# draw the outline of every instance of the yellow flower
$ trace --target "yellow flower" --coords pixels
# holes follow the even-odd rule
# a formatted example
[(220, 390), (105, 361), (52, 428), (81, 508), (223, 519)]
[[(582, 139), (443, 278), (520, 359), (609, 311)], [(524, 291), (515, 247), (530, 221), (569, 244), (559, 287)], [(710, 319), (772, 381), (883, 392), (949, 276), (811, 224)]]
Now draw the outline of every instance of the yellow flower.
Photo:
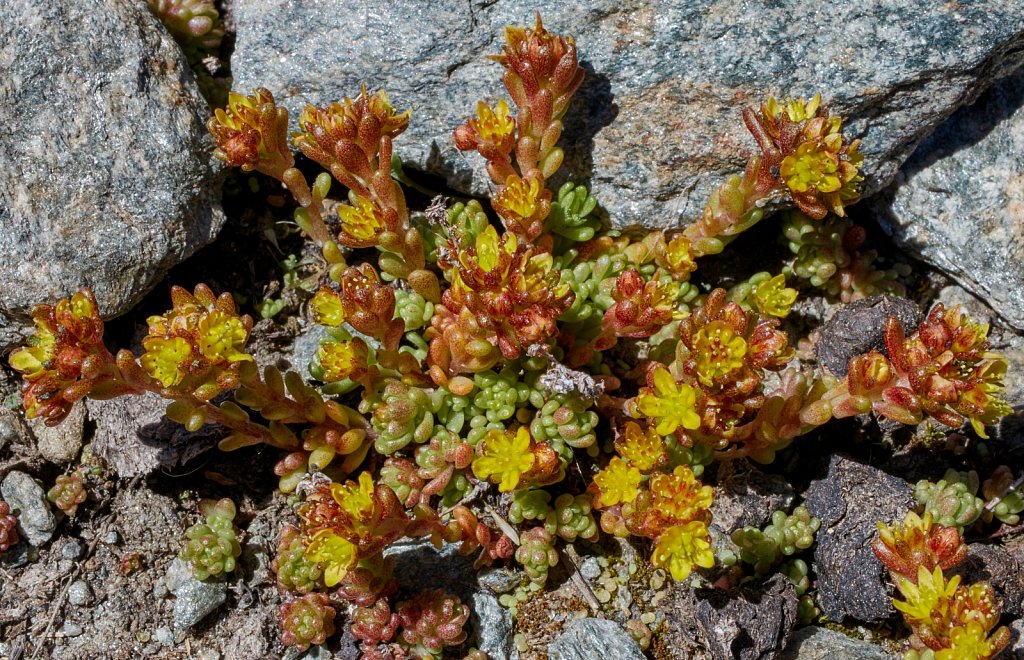
[(843, 183), (837, 173), (839, 169), (839, 160), (836, 154), (828, 149), (823, 142), (815, 140), (801, 143), (797, 148), (795, 153), (784, 158), (780, 166), (780, 173), (787, 186), (794, 192), (802, 193), (813, 189), (823, 193), (835, 192), (841, 189)]
[(11, 354), (9, 362), (14, 369), (27, 377), (33, 376), (47, 369), (46, 365), (54, 358), (56, 344), (56, 336), (49, 326), (36, 318), (36, 328), (29, 346), (18, 349)]
[(357, 195), (354, 205), (343, 204), (338, 207), (338, 215), (342, 223), (342, 233), (341, 240), (344, 244), (355, 247), (368, 247), (374, 245), (379, 234), (388, 229), (386, 220), (382, 209), (374, 202)]
[(213, 310), (201, 318), (198, 324), (197, 338), (200, 351), (206, 358), (213, 362), (225, 362), (229, 363), (253, 360), (252, 356), (242, 351), (248, 339), (248, 332), (238, 317), (219, 310)]
[(594, 482), (598, 487), (600, 492), (598, 504), (603, 507), (608, 507), (623, 503), (628, 503), (634, 501), (638, 495), (641, 478), (640, 472), (634, 467), (629, 466), (621, 459), (615, 456), (608, 465), (594, 476)]
[(524, 179), (511, 175), (506, 180), (505, 186), (497, 197), (493, 201), (493, 205), (498, 214), (504, 218), (511, 217), (521, 219), (529, 219), (537, 212), (543, 189), (543, 179), (539, 176), (532, 176)]
[(143, 345), (146, 350), (140, 360), (142, 366), (148, 373), (165, 387), (171, 387), (180, 383), (184, 378), (187, 372), (193, 346), (185, 339), (180, 337), (163, 338), (150, 336), (143, 340)]
[(287, 113), (277, 108), (272, 94), (267, 89), (259, 88), (250, 97), (233, 92), (229, 93), (228, 106), (223, 109), (216, 109), (213, 117), (207, 123), (208, 129), (215, 139), (218, 147), (214, 154), (218, 158), (247, 172), (255, 169), (277, 177), (294, 162), (286, 145)]
[(615, 442), (615, 449), (622, 458), (641, 472), (646, 472), (662, 463), (666, 456), (664, 443), (660, 435), (653, 429), (645, 429), (635, 422), (627, 422), (622, 435)]
[(979, 622), (971, 621), (962, 626), (954, 627), (949, 633), (950, 647), (935, 652), (935, 660), (956, 660), (971, 659), (980, 660), (994, 657), (1002, 649), (1002, 645), (992, 644), (992, 638), (988, 637), (987, 632)]
[(779, 117), (784, 111), (792, 122), (800, 122), (815, 117), (817, 114), (821, 104), (822, 98), (819, 92), (809, 101), (805, 101), (801, 98), (791, 98), (786, 100), (784, 104), (780, 104), (774, 97), (770, 97), (767, 102), (766, 106), (768, 113), (775, 117)]
[(785, 287), (786, 281), (784, 275), (780, 274), (763, 281), (755, 287), (753, 294), (759, 311), (764, 314), (782, 319), (788, 315), (797, 297), (797, 293), (795, 289)]
[(333, 498), (341, 508), (345, 512), (355, 521), (362, 521), (371, 517), (375, 503), (374, 496), (374, 485), (371, 476), (366, 471), (359, 474), (358, 483), (349, 481), (344, 484), (332, 483), (330, 487)]
[(315, 293), (309, 304), (314, 320), (317, 324), (332, 327), (338, 327), (345, 321), (346, 315), (339, 294), (325, 285)]
[(681, 279), (696, 270), (697, 265), (694, 259), (694, 254), (691, 243), (685, 236), (678, 235), (666, 244), (664, 251), (664, 261), (667, 268), (675, 278)]
[(652, 556), (652, 563), (656, 566), (667, 569), (675, 580), (680, 581), (687, 578), (695, 565), (705, 568), (711, 568), (714, 564), (714, 556), (708, 538), (708, 530), (703, 522), (696, 521), (671, 527), (658, 536)]
[(713, 489), (700, 483), (689, 466), (682, 465), (676, 467), (672, 474), (657, 474), (652, 477), (649, 487), (652, 497), (652, 508), (659, 517), (677, 523), (690, 521), (699, 516), (711, 506), (713, 495)]
[(324, 570), (324, 579), (327, 587), (333, 587), (341, 581), (356, 562), (357, 558), (357, 546), (329, 529), (323, 529), (316, 533), (305, 549), (304, 556), (309, 560), (320, 564)]
[(530, 470), (534, 465), (535, 457), (531, 450), (531, 437), (526, 427), (520, 427), (514, 434), (508, 431), (492, 430), (485, 436), (482, 445), (483, 454), (473, 460), (472, 469), (477, 478), (494, 480), (493, 476), (500, 480), (499, 491), (508, 492), (516, 488), (523, 474)]
[(478, 102), (478, 116), (472, 123), (481, 139), (494, 144), (500, 144), (513, 135), (515, 127), (515, 120), (510, 115), (510, 108), (504, 100), (499, 100), (494, 110), (482, 101)]
[(893, 600), (893, 606), (902, 612), (910, 625), (925, 623), (934, 628), (941, 629), (948, 619), (953, 596), (960, 581), (960, 576), (954, 576), (947, 582), (940, 567), (936, 566), (931, 574), (924, 566), (919, 566), (917, 584), (903, 577), (898, 578), (898, 588), (907, 601)]
[(723, 321), (714, 321), (699, 329), (693, 340), (697, 374), (701, 383), (708, 386), (743, 366), (743, 359), (747, 352), (747, 345), (743, 337), (736, 335), (732, 327)]
[(510, 232), (505, 234), (504, 238), (500, 238), (496, 230), (492, 225), (488, 225), (485, 229), (478, 234), (475, 241), (475, 257), (476, 263), (483, 271), (492, 272), (499, 264), (503, 264), (507, 267), (510, 262), (507, 258), (502, 260), (503, 255), (510, 257), (516, 253), (517, 247), (517, 240), (515, 235)]
[(64, 311), (68, 311), (74, 319), (81, 321), (90, 319), (97, 316), (98, 312), (94, 299), (80, 292), (76, 292), (70, 299), (63, 299), (57, 303), (57, 314), (59, 315)]
[(666, 368), (658, 367), (653, 374), (654, 388), (643, 388), (637, 399), (637, 408), (645, 417), (656, 420), (656, 432), (661, 435), (673, 434), (677, 428), (696, 429), (700, 424), (700, 418), (694, 410), (696, 397), (694, 389), (688, 384), (677, 384)]
[(359, 362), (353, 342), (328, 341), (320, 344), (318, 351), (318, 358), (324, 371), (323, 378), (324, 382), (337, 382), (346, 379), (353, 373)]

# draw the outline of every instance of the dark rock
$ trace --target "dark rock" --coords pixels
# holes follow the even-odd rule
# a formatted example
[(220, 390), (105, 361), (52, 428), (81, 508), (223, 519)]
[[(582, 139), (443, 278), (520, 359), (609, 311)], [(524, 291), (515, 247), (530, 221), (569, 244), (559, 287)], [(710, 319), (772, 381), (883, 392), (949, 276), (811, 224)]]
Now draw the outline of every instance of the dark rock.
[(1024, 68), (997, 82), (972, 105), (957, 111), (921, 143), (896, 177), (893, 188), (873, 202), (882, 223), (900, 247), (946, 272), (971, 292), (989, 301), (996, 313), (1019, 330), (1024, 330), (1024, 195)]
[(841, 622), (848, 617), (866, 622), (877, 622), (887, 618), (895, 612), (892, 606), (887, 572), (869, 547), (877, 535), (877, 522), (893, 523), (902, 520), (907, 511), (917, 506), (911, 486), (902, 480), (841, 455), (834, 455), (831, 459), (826, 477), (812, 482), (806, 493), (805, 507), (822, 522), (817, 534), (814, 554), (815, 570), (818, 577), (818, 604), (832, 621)]
[(863, 299), (843, 306), (820, 330), (820, 337), (815, 346), (815, 356), (819, 362), (840, 379), (846, 375), (850, 358), (874, 349), (884, 352), (884, 324), (890, 316), (896, 317), (907, 335), (915, 331), (922, 318), (922, 313), (915, 303), (906, 299), (887, 295), (880, 295)]
[(293, 123), (304, 103), (324, 104), (357, 94), (362, 82), (387, 89), (396, 108), (415, 110), (409, 130), (396, 142), (395, 151), (408, 165), (444, 177), (449, 186), (481, 195), (491, 186), (481, 158), (456, 152), (451, 131), (475, 111), (477, 100), (504, 97), (500, 66), (485, 57), (499, 52), (506, 24), (532, 24), (537, 10), (550, 30), (574, 34), (587, 76), (565, 119), (566, 171), (572, 179), (589, 183), (617, 225), (678, 226), (698, 217), (709, 193), (725, 176), (742, 170), (744, 153), (755, 148), (741, 121), (741, 110), (772, 95), (809, 97), (820, 91), (838, 113), (851, 117), (849, 135), (863, 137), (867, 193), (886, 184), (922, 138), (957, 108), (969, 102), (995, 78), (1012, 70), (1023, 60), (1024, 22), (1017, 0), (993, 0), (980, 5), (929, 2), (832, 3), (826, 11), (811, 11), (795, 0), (767, 4), (730, 0), (709, 5), (681, 1), (656, 3), (599, 0), (580, 6), (547, 0), (525, 7), (509, 0), (422, 3), (369, 0), (354, 11), (346, 0), (325, 0), (316, 4), (238, 0), (232, 4), (239, 31), (232, 61), (236, 89), (269, 88), (292, 113)]
[(93, 452), (105, 461), (111, 469), (124, 479), (147, 474), (160, 467), (169, 468), (180, 465), (215, 446), (216, 441), (227, 434), (222, 427), (212, 425), (203, 427), (195, 433), (189, 433), (179, 424), (168, 419), (164, 414), (168, 401), (151, 392), (140, 395), (107, 400), (87, 400), (89, 417), (96, 424), (92, 441)]
[(950, 575), (961, 575), (961, 584), (967, 585), (984, 580), (989, 582), (993, 585), (1002, 604), (1003, 612), (1016, 617), (1024, 616), (1024, 576), (1020, 559), (1024, 559), (1024, 544), (1018, 543), (1012, 546), (1013, 552), (1004, 547), (978, 543), (970, 543), (967, 557), (959, 564), (949, 571)]
[(219, 163), (211, 158), (213, 144), (203, 126), (208, 110), (180, 49), (143, 3), (96, 0), (85, 2), (62, 1), (41, 3), (0, 2), (0, 100), (0, 125), (7, 127), (0, 138), (0, 351), (24, 340), (32, 325), (29, 315), (32, 306), (68, 295), (84, 285), (94, 289), (103, 316), (119, 315), (138, 301), (167, 270), (213, 239), (225, 219), (219, 203)]
[(792, 505), (795, 495), (793, 487), (781, 476), (766, 474), (744, 459), (719, 463), (714, 498), (711, 509), (712, 519), (727, 534), (743, 526), (763, 527), (770, 519), (774, 510), (788, 510)]
[(728, 591), (710, 588), (694, 589), (679, 587), (672, 603), (663, 609), (668, 628), (666, 644), (680, 653), (680, 657), (700, 657), (709, 650), (714, 660), (749, 660), (773, 657), (785, 648), (796, 619), (797, 598), (791, 582), (782, 574), (776, 574), (761, 584)]
[(18, 532), (32, 545), (38, 547), (49, 541), (55, 532), (58, 522), (56, 515), (51, 510), (44, 490), (31, 476), (23, 472), (14, 470), (8, 473), (0, 485), (0, 493), (18, 519)]
[(794, 632), (789, 644), (779, 657), (779, 660), (888, 660), (893, 656), (874, 644), (864, 641), (855, 639), (829, 629), (815, 626), (808, 626)]
[(400, 585), (414, 592), (426, 589), (440, 588), (459, 597), (472, 611), (465, 629), (469, 634), (470, 642), (494, 660), (507, 660), (512, 655), (512, 621), (509, 612), (502, 607), (492, 592), (477, 581), (472, 559), (458, 555), (458, 545), (445, 545), (440, 552), (427, 542), (396, 543), (385, 550), (386, 555), (395, 557), (394, 574)]
[(570, 622), (559, 636), (552, 641), (547, 649), (548, 657), (552, 660), (587, 660), (600, 657), (609, 657), (624, 660), (642, 660), (644, 656), (637, 643), (618, 625), (613, 621), (588, 617)]

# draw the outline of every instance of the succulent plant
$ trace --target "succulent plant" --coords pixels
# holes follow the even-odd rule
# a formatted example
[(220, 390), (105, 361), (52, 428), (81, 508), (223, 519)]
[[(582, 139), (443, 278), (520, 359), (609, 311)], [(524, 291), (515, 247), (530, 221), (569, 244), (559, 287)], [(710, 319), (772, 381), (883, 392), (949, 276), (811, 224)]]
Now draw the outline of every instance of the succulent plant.
[(285, 603), (280, 607), (280, 615), (282, 634), (282, 643), (286, 646), (294, 646), (301, 650), (306, 650), (312, 645), (322, 644), (335, 633), (334, 619), (337, 611), (331, 606), (329, 597), (322, 593), (310, 593)]
[(0, 500), (0, 553), (5, 552), (18, 543), (19, 537), (16, 529), (17, 523), (17, 519), (12, 513), (8, 503)]
[(186, 531), (187, 542), (180, 552), (180, 558), (191, 564), (193, 576), (199, 580), (220, 577), (235, 570), (237, 558), (241, 555), (241, 547), (238, 540), (238, 532), (233, 523), (236, 513), (236, 507), (230, 499), (226, 498), (216, 502), (208, 501), (201, 503), (201, 510), (205, 516), (205, 522), (194, 525)]

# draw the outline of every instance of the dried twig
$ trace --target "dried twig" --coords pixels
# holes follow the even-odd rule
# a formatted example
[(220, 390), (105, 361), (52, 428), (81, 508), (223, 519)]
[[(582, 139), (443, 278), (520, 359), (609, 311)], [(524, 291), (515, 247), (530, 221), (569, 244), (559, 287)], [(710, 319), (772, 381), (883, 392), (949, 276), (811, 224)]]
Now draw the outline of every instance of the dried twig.
[(583, 598), (596, 616), (602, 617), (602, 612), (601, 605), (589, 584), (581, 573), (579, 568), (580, 558), (572, 544), (565, 544), (567, 545), (559, 552), (570, 568), (571, 578)]

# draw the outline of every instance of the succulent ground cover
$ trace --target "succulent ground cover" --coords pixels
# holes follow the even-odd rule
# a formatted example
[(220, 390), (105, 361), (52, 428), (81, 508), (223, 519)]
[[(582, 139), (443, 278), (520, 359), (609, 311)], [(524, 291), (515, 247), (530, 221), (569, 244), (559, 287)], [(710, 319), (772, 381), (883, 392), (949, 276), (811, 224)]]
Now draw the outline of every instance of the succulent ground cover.
[[(258, 324), (238, 296), (202, 283), (170, 287), (170, 309), (148, 315), (134, 345), (110, 338), (90, 290), (36, 307), (34, 339), (10, 355), (26, 417), (59, 426), (80, 400), (153, 395), (166, 400), (166, 416), (190, 432), (215, 427), (222, 461), (265, 463), (229, 478), (212, 474), (211, 499), (191, 498), (203, 520), (184, 531), (178, 554), (198, 583), (224, 584), (243, 562), (239, 508), (220, 486), (261, 481), (283, 503), (270, 568), (278, 599), (279, 644), (296, 649), (347, 643), (365, 657), (487, 657), (470, 631), (471, 605), (443, 588), (409, 589), (396, 571), (392, 550), (410, 539), (455, 548), (476, 571), (503, 565), (516, 571), (500, 602), (518, 617), (521, 652), (534, 652), (531, 619), (561, 581), (572, 585), (592, 615), (614, 617), (613, 592), (629, 593), (639, 584), (682, 590), (708, 587), (726, 591), (775, 582), (792, 592), (796, 618), (803, 624), (822, 621), (808, 555), (822, 522), (801, 505), (785, 506), (760, 524), (735, 526), (727, 538), (715, 538), (715, 475), (732, 460), (770, 466), (793, 456), (793, 447), (855, 417), (878, 438), (902, 424), (939, 435), (968, 452), (1011, 409), (1001, 396), (1007, 362), (987, 344), (989, 328), (958, 308), (935, 304), (915, 326), (891, 316), (880, 323), (878, 348), (849, 355), (842, 374), (814, 367), (814, 330), (793, 317), (802, 295), (843, 302), (908, 293), (909, 269), (882, 263), (851, 214), (862, 184), (860, 146), (822, 99), (765, 99), (739, 116), (757, 145), (743, 172), (726, 178), (708, 200), (701, 218), (682, 229), (635, 233), (609, 230), (598, 199), (563, 170), (562, 123), (584, 76), (573, 37), (548, 31), (538, 16), (533, 26), (509, 26), (498, 62), (508, 99), (478, 103), (475, 114), (452, 130), (455, 147), (484, 162), (494, 188), (486, 201), (436, 194), (401, 169), (401, 136), (416, 114), (394, 108), (385, 90), (360, 89), (328, 106), (306, 106), (290, 135), (287, 112), (267, 89), (232, 91), (208, 123), (219, 158), (237, 169), (235, 199), (293, 208), (294, 227), (279, 237), (299, 249), (282, 263), (277, 292), (249, 305), (266, 319)], [(889, 638), (909, 658), (995, 657), (1011, 640), (993, 584), (948, 573), (967, 556), (969, 530), (990, 532), (1020, 522), (1019, 480), (1011, 467), (997, 464), (983, 482), (975, 470), (917, 483), (919, 510), (900, 520), (880, 520), (872, 548), (898, 591), (892, 603), (907, 625)], [(289, 318), (309, 320), (321, 336), (307, 363), (284, 368), (250, 347), (258, 329)], [(69, 517), (104, 501), (105, 469), (84, 455), (72, 471), (55, 477), (47, 498)], [(714, 260), (754, 231), (779, 233), (788, 253), (774, 271), (726, 275)], [(155, 3), (199, 59), (221, 34), (208, 10)], [(646, 613), (622, 625), (639, 649), (673, 658), (667, 621)], [(0, 503), (0, 549), (19, 542), (9, 507)], [(623, 581), (609, 559), (609, 546), (633, 555)], [(125, 556), (122, 574), (137, 571), (136, 558)], [(599, 567), (588, 580), (582, 567), (590, 559)]]

